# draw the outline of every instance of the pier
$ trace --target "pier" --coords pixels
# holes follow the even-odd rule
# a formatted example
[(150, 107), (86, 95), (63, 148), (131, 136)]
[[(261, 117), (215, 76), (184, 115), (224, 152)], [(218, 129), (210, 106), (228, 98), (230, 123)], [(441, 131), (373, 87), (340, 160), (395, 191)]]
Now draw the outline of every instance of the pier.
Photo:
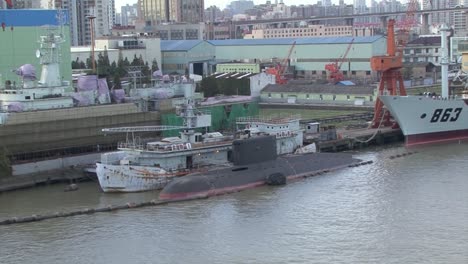
[(401, 142), (405, 139), (400, 129), (393, 129), (389, 127), (374, 129), (370, 128), (366, 128), (347, 130), (337, 130), (337, 140), (332, 140), (315, 142), (317, 146), (317, 150), (320, 152), (334, 152), (357, 149), (361, 149), (373, 145), (377, 146), (392, 143)]

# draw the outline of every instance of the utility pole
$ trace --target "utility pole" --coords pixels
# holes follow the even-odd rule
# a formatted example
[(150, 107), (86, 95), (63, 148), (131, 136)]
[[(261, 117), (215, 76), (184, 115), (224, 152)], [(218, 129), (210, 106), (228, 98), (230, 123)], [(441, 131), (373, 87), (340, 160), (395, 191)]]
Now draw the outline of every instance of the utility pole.
[(91, 15), (87, 17), (90, 21), (91, 37), (91, 48), (92, 72), (94, 74), (96, 74), (95, 55), (95, 48), (94, 31), (94, 20), (96, 17), (92, 15)]

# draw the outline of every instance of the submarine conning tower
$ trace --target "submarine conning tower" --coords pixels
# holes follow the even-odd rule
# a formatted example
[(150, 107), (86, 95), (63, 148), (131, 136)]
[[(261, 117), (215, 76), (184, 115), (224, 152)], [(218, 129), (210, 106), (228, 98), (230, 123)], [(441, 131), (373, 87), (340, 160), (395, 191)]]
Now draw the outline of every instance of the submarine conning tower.
[(232, 161), (235, 166), (239, 166), (257, 163), (273, 160), (277, 158), (276, 140), (275, 136), (271, 136), (257, 136), (233, 141), (232, 146), (233, 146), (232, 155), (233, 160)]

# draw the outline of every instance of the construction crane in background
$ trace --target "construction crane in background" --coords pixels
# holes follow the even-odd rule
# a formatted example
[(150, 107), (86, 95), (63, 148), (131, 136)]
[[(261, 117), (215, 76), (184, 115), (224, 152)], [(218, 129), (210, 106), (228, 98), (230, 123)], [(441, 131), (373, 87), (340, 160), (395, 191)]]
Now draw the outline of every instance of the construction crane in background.
[[(401, 68), (403, 67), (402, 52), (397, 55), (397, 47), (395, 39), (395, 33), (394, 28), (395, 20), (391, 18), (388, 22), (387, 33), (387, 54), (382, 56), (373, 56), (370, 61), (372, 70), (381, 73), (381, 77), (378, 89), (378, 95), (399, 95), (406, 96), (406, 91), (404, 86), (403, 77), (401, 73)], [(381, 126), (392, 126), (396, 128), (399, 127), (397, 123), (390, 120), (392, 115), (387, 111), (383, 111), (383, 102), (377, 97), (374, 111), (374, 117), (371, 126), (373, 128), (377, 128)]]
[(408, 0), (407, 5), (407, 10), (405, 16), (406, 17), (399, 22), (395, 22), (397, 23), (399, 28), (398, 33), (398, 35), (396, 39), (397, 45), (397, 52), (403, 52), (403, 50), (407, 43), (409, 42), (410, 34), (411, 29), (418, 24), (418, 22), (415, 17), (415, 13), (419, 8), (419, 0)]
[(274, 67), (267, 68), (265, 71), (269, 74), (275, 75), (276, 83), (277, 84), (285, 84), (287, 83), (287, 79), (284, 75), (285, 71), (289, 64), (288, 62), (289, 62), (291, 55), (296, 43), (296, 41), (294, 41), (291, 46), (289, 50), (286, 58), (284, 58), (282, 62), (278, 64)]
[(325, 65), (325, 70), (329, 72), (329, 81), (334, 84), (344, 80), (344, 76), (342, 72), (341, 71), (341, 67), (344, 62), (346, 59), (349, 52), (354, 41), (353, 37), (347, 48), (345, 52), (341, 58), (336, 60), (335, 62), (331, 63)]

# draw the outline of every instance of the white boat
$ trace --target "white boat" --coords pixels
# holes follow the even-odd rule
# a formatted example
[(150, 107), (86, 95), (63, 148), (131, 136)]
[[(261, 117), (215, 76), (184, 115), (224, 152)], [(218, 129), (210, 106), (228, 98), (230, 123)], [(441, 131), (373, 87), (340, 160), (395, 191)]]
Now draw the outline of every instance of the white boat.
[[(121, 132), (132, 133), (127, 142), (119, 144), (118, 151), (103, 154), (96, 166), (96, 172), (101, 187), (104, 192), (131, 192), (153, 190), (163, 188), (168, 182), (174, 178), (228, 164), (231, 158), (232, 142), (235, 136), (225, 136), (218, 132), (206, 133), (195, 132), (195, 128), (207, 127), (211, 126), (211, 114), (195, 110), (190, 94), (194, 91), (191, 89), (186, 96), (186, 103), (178, 108), (177, 112), (184, 120), (185, 127), (181, 127), (180, 137), (165, 138), (160, 141), (140, 143), (138, 137), (134, 137), (135, 132), (161, 131), (175, 128), (162, 126), (117, 128), (104, 130), (108, 132)], [(278, 154), (292, 153), (302, 145), (303, 134), (299, 124), (299, 118), (276, 119), (254, 118), (243, 118), (237, 121), (238, 129), (244, 137), (255, 136), (261, 134), (267, 134), (276, 135), (278, 147), (277, 148)]]

